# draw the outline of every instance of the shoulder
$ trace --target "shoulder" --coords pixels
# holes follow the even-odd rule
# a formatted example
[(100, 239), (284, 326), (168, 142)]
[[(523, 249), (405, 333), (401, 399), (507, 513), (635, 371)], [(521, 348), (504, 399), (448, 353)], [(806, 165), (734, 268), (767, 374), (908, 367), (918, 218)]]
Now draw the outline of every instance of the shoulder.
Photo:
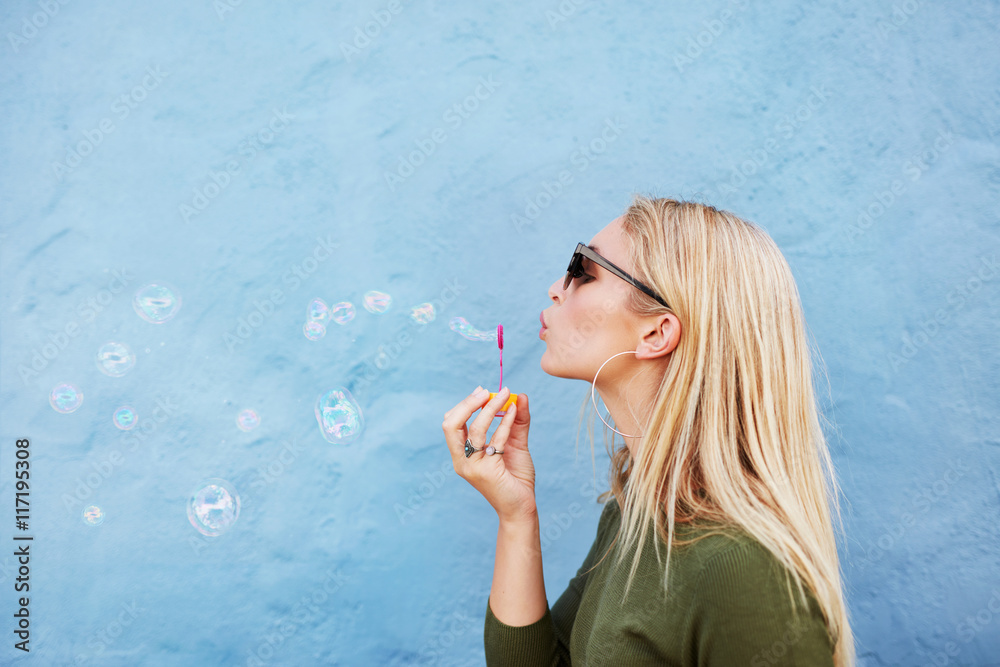
[(741, 660), (761, 656), (776, 646), (787, 648), (788, 654), (815, 660), (807, 664), (827, 664), (832, 658), (832, 648), (824, 618), (814, 596), (807, 589), (805, 604), (789, 572), (772, 552), (746, 533), (728, 528), (724, 533), (710, 535), (694, 543), (685, 560), (693, 591), (687, 620), (694, 644), (707, 651), (711, 645), (716, 653), (738, 649)]
[(791, 575), (775, 554), (746, 532), (734, 527), (713, 527), (699, 527), (696, 535), (699, 539), (683, 547), (686, 578), (693, 583), (698, 593), (696, 604), (706, 607), (716, 604), (732, 607), (745, 603), (758, 608), (764, 600), (776, 603), (781, 599), (791, 600), (790, 590), (794, 590)]
[(774, 583), (780, 578), (784, 584), (785, 569), (775, 555), (752, 537), (741, 530), (727, 527), (723, 528), (703, 529), (701, 538), (690, 545), (692, 564), (697, 570), (697, 578), (699, 585), (708, 587), (737, 584), (758, 586), (765, 583)]
[(750, 535), (734, 527), (703, 526), (693, 529), (684, 526), (677, 530), (668, 571), (673, 569), (690, 596), (692, 612), (713, 613), (731, 609), (759, 609), (761, 604), (776, 604), (785, 599), (787, 609), (792, 610), (790, 590), (795, 590), (790, 574), (776, 556)]
[(616, 498), (612, 495), (604, 504), (598, 522), (598, 531), (599, 535), (605, 535), (609, 530), (616, 529), (621, 522), (621, 508)]

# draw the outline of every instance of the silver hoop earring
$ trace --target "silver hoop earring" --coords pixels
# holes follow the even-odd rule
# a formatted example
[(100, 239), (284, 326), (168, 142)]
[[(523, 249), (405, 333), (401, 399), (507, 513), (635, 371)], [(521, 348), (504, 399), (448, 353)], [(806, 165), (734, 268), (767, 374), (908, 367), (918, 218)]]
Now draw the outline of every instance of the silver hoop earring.
[(592, 402), (598, 415), (606, 426), (615, 432), (625, 437), (642, 437), (637, 435), (630, 435), (622, 433), (609, 424), (600, 413), (596, 403), (595, 390), (597, 377), (605, 365), (612, 359), (623, 354), (631, 353), (636, 355), (636, 351), (626, 351), (614, 355), (604, 362), (595, 375), (594, 381), (592, 383)]

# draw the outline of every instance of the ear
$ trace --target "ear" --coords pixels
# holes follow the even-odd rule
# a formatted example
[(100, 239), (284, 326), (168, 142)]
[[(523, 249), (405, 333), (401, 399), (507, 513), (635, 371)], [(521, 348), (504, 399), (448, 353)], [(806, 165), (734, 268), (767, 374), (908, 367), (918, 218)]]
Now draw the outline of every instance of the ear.
[(651, 319), (640, 329), (643, 334), (636, 348), (636, 359), (651, 359), (665, 356), (673, 352), (679, 342), (681, 334), (680, 321), (674, 313), (667, 313)]

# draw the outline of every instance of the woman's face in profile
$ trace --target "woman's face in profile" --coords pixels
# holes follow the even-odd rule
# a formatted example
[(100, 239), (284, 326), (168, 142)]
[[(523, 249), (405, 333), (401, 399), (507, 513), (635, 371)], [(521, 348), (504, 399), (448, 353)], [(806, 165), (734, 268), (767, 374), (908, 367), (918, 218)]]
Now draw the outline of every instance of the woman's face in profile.
[[(553, 304), (542, 313), (545, 328), (539, 336), (546, 342), (546, 349), (540, 361), (542, 370), (553, 376), (591, 381), (600, 366), (613, 354), (636, 348), (636, 342), (633, 338), (635, 315), (623, 309), (627, 291), (635, 288), (585, 257), (582, 268), (584, 275), (571, 281), (570, 285), (564, 290), (565, 269), (550, 286), (548, 292)], [(627, 272), (632, 273), (633, 265), (621, 234), (621, 218), (616, 218), (591, 239), (588, 244), (599, 254)], [(605, 379), (606, 370), (601, 372), (601, 381)]]

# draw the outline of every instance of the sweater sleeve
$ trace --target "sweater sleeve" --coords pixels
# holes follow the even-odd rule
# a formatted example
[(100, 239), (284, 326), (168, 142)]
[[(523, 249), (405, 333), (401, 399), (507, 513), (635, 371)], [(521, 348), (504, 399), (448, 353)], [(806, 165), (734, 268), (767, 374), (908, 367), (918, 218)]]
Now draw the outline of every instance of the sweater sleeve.
[(796, 666), (833, 667), (833, 648), (824, 619), (815, 598), (807, 592), (809, 604), (806, 610), (793, 584), (795, 608), (789, 596), (784, 567), (760, 544), (739, 544), (715, 556), (702, 567), (688, 620), (687, 637), (687, 652), (700, 667), (719, 667), (739, 664), (751, 667)]
[(488, 600), (484, 632), (485, 653), (487, 666), (560, 667), (571, 665), (570, 650), (570, 637), (586, 581), (590, 574), (589, 569), (602, 553), (601, 548), (607, 525), (609, 502), (602, 513), (595, 540), (583, 563), (553, 607), (548, 606), (542, 618), (528, 626), (510, 626), (500, 621), (493, 613)]

